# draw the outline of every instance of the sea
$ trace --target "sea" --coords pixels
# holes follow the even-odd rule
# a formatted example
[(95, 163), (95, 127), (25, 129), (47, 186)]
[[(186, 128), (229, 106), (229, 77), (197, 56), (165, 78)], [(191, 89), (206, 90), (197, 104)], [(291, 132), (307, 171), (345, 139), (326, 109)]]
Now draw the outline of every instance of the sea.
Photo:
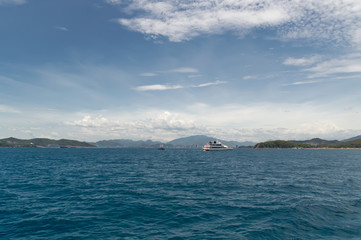
[(155, 149), (76, 149), (0, 148), (0, 239), (186, 239), (361, 239), (361, 150), (357, 149), (235, 149), (231, 151), (205, 152), (198, 149), (167, 149), (163, 151)]

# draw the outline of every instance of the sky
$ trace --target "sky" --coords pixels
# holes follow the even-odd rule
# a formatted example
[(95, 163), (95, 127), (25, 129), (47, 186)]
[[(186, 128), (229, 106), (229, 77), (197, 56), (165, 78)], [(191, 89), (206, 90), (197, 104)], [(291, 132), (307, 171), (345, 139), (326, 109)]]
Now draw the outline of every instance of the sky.
[(262, 141), (280, 139), (289, 140), (293, 139), (302, 140), (318, 137), (325, 139), (344, 139), (361, 135), (361, 1), (353, 0), (165, 0), (0, 0), (0, 138), (13, 137), (28, 139), (38, 137), (57, 139), (65, 138), (87, 141), (96, 141), (106, 139), (121, 139), (169, 141), (181, 137), (201, 134), (227, 140), (246, 141)]

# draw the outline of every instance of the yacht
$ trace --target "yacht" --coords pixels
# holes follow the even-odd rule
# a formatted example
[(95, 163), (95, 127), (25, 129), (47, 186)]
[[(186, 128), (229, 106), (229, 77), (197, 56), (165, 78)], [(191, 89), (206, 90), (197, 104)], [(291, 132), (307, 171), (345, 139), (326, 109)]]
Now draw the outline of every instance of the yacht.
[(162, 146), (164, 145), (160, 145), (158, 148), (158, 150), (164, 150), (166, 149)]
[(214, 151), (227, 150), (231, 150), (232, 148), (222, 144), (220, 141), (210, 141), (210, 142), (205, 145), (204, 144), (203, 151)]

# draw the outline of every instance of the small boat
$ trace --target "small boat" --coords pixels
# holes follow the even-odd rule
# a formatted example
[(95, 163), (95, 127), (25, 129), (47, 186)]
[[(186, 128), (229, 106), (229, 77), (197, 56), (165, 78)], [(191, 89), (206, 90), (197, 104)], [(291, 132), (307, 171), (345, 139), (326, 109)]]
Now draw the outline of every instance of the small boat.
[(166, 149), (162, 146), (164, 145), (160, 145), (160, 147), (158, 147), (158, 150), (164, 150)]
[(210, 142), (205, 145), (204, 144), (203, 151), (216, 151), (227, 150), (231, 150), (232, 148), (228, 146), (223, 144), (219, 141), (210, 141)]

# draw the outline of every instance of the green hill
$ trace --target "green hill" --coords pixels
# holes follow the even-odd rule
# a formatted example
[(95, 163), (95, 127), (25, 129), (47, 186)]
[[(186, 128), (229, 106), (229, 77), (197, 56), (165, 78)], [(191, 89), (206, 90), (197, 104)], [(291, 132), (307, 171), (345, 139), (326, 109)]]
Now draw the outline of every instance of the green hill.
[(314, 139), (302, 141), (297, 141), (293, 140), (289, 141), (279, 140), (263, 142), (259, 143), (254, 146), (254, 148), (361, 148), (361, 139), (346, 142), (342, 142), (335, 140), (330, 140), (332, 141), (315, 138)]
[(313, 146), (309, 144), (301, 143), (295, 143), (291, 141), (277, 140), (275, 141), (271, 141), (259, 143), (254, 146), (254, 148), (312, 148)]
[(0, 147), (56, 147), (63, 147), (61, 148), (70, 147), (94, 147), (96, 146), (87, 143), (74, 140), (64, 139), (56, 140), (45, 138), (36, 138), (27, 140), (23, 139), (19, 139), (11, 137), (11, 138), (0, 139)]
[(356, 140), (361, 139), (361, 135), (360, 135), (347, 139), (341, 141), (343, 142), (348, 142)]
[(331, 141), (318, 138), (314, 138), (310, 140), (300, 141), (291, 140), (291, 142), (298, 144), (308, 144), (314, 146), (331, 145), (336, 145), (341, 143), (340, 141), (336, 140), (331, 140)]
[(337, 145), (337, 147), (344, 148), (361, 148), (361, 139), (357, 139), (357, 140), (350, 141), (341, 143), (342, 144)]
[(94, 143), (97, 147), (104, 148), (157, 148), (161, 146), (162, 145), (166, 147), (170, 147), (169, 146), (157, 141), (148, 140), (144, 141), (140, 140), (139, 141), (135, 141), (127, 139), (117, 139), (113, 140), (104, 140)]

